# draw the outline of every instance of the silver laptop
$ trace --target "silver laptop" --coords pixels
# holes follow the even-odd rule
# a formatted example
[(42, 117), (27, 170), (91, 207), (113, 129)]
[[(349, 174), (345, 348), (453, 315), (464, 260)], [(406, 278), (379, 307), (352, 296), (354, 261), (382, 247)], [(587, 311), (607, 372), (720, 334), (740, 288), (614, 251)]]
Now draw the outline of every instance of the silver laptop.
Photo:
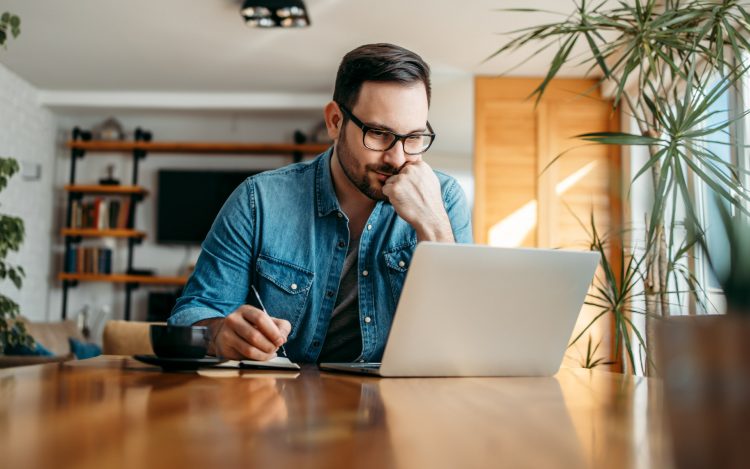
[(551, 376), (557, 372), (599, 260), (599, 253), (556, 250), (500, 248), (480, 245), (465, 245), (422, 242), (416, 248), (396, 311), (381, 363), (322, 363), (319, 368), (326, 370), (365, 373), (388, 377), (469, 376)]

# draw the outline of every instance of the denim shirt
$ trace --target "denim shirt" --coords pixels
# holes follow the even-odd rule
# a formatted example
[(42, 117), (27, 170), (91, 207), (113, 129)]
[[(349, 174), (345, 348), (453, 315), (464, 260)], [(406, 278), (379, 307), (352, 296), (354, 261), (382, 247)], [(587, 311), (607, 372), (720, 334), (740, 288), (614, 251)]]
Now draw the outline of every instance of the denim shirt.
[[(336, 298), (350, 236), (347, 217), (340, 208), (334, 189), (330, 166), (332, 148), (312, 160), (249, 177), (230, 196), (217, 216), (203, 244), (197, 264), (173, 310), (168, 322), (175, 325), (190, 325), (204, 319), (225, 317), (244, 304), (255, 304), (250, 286), (255, 284), (269, 315), (290, 321), (292, 327), (285, 349), (290, 359), (296, 362), (316, 362), (323, 345)], [(358, 256), (359, 312), (362, 335), (362, 351), (358, 361), (380, 361), (411, 259), (417, 243), (416, 230), (397, 215), (392, 205), (378, 200), (361, 235)], [(465, 196), (456, 180), (436, 170), (456, 243), (472, 243), (471, 217)]]

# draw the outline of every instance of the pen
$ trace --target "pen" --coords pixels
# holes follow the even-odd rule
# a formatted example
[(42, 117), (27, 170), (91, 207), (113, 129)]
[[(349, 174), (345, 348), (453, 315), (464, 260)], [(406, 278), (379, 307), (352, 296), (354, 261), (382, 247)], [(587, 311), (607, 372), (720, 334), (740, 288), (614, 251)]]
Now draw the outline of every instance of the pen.
[[(254, 285), (251, 285), (251, 288), (261, 310), (268, 315), (268, 314), (265, 308), (258, 292)], [(280, 350), (285, 358), (289, 358), (286, 352), (283, 343), (280, 347)]]

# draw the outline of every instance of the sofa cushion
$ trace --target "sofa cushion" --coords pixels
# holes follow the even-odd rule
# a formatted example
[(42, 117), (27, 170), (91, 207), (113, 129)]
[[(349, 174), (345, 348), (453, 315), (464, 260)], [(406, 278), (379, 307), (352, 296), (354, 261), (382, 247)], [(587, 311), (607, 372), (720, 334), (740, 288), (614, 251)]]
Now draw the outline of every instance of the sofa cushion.
[(37, 342), (41, 344), (55, 355), (62, 356), (67, 356), (71, 354), (71, 349), (69, 343), (69, 338), (74, 338), (83, 341), (85, 340), (78, 328), (75, 321), (71, 320), (48, 322), (32, 322), (25, 318), (20, 318), (24, 323), (29, 333)]
[(45, 347), (39, 342), (35, 342), (31, 347), (24, 345), (18, 345), (11, 347), (7, 345), (4, 352), (6, 355), (23, 356), (54, 356), (54, 354)]
[(78, 360), (86, 359), (91, 358), (101, 355), (102, 351), (101, 347), (97, 344), (84, 342), (72, 337), (68, 339), (72, 352)]

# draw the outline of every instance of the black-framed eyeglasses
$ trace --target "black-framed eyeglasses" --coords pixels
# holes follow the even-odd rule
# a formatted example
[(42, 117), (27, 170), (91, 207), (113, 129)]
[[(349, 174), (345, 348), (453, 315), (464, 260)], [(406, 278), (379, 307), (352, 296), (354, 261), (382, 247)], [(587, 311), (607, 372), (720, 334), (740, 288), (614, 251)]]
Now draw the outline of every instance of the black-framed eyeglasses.
[(389, 151), (398, 141), (402, 142), (404, 153), (408, 155), (418, 155), (427, 151), (432, 144), (436, 136), (428, 120), (427, 123), (428, 133), (413, 133), (404, 135), (383, 129), (369, 126), (353, 115), (351, 111), (344, 105), (337, 103), (344, 114), (357, 126), (363, 131), (363, 143), (366, 148), (376, 151)]

